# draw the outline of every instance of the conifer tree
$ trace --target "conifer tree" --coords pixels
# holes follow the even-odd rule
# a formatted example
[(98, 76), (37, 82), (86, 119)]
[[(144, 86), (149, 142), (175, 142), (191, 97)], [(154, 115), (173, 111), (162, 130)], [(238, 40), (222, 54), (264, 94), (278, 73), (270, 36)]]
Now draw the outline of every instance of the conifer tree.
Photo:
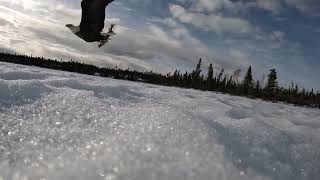
[(187, 70), (183, 76), (184, 81), (186, 81), (188, 77), (188, 73)]
[(256, 90), (255, 94), (256, 92), (256, 97), (257, 95), (259, 98), (260, 94), (261, 87), (259, 79), (256, 83), (255, 92)]
[(275, 69), (271, 69), (270, 72), (269, 76), (268, 74), (268, 79), (266, 87), (266, 90), (269, 92), (267, 93), (272, 93), (269, 95), (273, 95), (277, 89), (278, 88), (277, 75), (276, 71)]
[(175, 85), (179, 85), (180, 81), (180, 69), (179, 71), (176, 69), (172, 78), (172, 83)]
[(196, 67), (195, 71), (193, 73), (194, 78), (196, 79), (200, 79), (200, 75), (202, 70), (201, 69), (201, 60), (202, 62), (201, 58), (200, 58)]
[(124, 70), (117, 67), (110, 68), (106, 67), (99, 67), (92, 65), (81, 63), (73, 60), (69, 61), (63, 61), (47, 59), (42, 57), (36, 57), (13, 54), (0, 53), (0, 61), (15, 63), (25, 65), (32, 65), (41, 67), (80, 73), (84, 74), (93, 75), (97, 74), (102, 77), (112, 77), (118, 79), (124, 79), (134, 81), (143, 81), (141, 82), (173, 86), (177, 86), (181, 87), (215, 91), (226, 92), (237, 95), (243, 95), (243, 87), (245, 83), (248, 88), (251, 96), (270, 100), (274, 100), (287, 102), (299, 105), (307, 105), (311, 107), (316, 107), (320, 108), (320, 92), (312, 89), (310, 91), (292, 83), (290, 87), (285, 88), (278, 85), (277, 78), (277, 74), (274, 69), (270, 70), (267, 84), (265, 87), (264, 78), (260, 81), (258, 81), (251, 87), (252, 69), (248, 71), (244, 80), (240, 83), (232, 78), (238, 77), (238, 73), (234, 73), (234, 76), (229, 76), (224, 74), (224, 69), (222, 69), (220, 73), (213, 76), (212, 68), (211, 64), (208, 69), (207, 80), (212, 79), (211, 83), (206, 85), (204, 76), (201, 72), (201, 58), (195, 70), (190, 73), (187, 70), (183, 75), (178, 69), (173, 72), (175, 73), (161, 74), (155, 73), (151, 71), (140, 72), (135, 70), (128, 69)]
[(243, 83), (243, 89), (245, 94), (248, 94), (249, 90), (252, 90), (254, 86), (253, 76), (252, 73), (252, 69), (250, 65), (245, 76), (242, 85)]
[(220, 83), (223, 75), (224, 73), (224, 69), (222, 69), (218, 76), (218, 80), (217, 78), (218, 83)]
[(213, 67), (212, 63), (209, 65), (207, 77), (207, 81), (210, 82), (213, 80)]
[(200, 75), (202, 70), (201, 69), (201, 60), (202, 62), (201, 58), (200, 58), (196, 66), (196, 69), (191, 73), (192, 81), (192, 87), (195, 88), (200, 88), (201, 84), (202, 79), (203, 80), (201, 76)]

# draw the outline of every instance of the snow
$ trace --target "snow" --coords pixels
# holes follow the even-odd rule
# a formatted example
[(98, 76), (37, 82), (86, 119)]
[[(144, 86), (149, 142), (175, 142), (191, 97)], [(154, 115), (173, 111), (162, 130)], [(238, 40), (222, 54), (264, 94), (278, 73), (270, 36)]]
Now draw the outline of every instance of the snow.
[(118, 180), (122, 179), (141, 180), (165, 179), (198, 180), (266, 180), (270, 179), (281, 180), (314, 180), (320, 177), (320, 110), (311, 109), (282, 104), (278, 104), (221, 94), (138, 83), (50, 70), (4, 63), (0, 63), (0, 180), (53, 179), (51, 180), (77, 179)]

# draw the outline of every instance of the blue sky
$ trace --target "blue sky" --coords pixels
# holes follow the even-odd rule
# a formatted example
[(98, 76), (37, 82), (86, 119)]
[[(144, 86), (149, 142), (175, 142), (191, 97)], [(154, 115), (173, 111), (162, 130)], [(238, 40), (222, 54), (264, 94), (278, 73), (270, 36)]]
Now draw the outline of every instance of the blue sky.
[(114, 37), (112, 42), (102, 49), (97, 49), (95, 43), (89, 44), (74, 36), (63, 26), (68, 23), (79, 24), (81, 15), (80, 0), (2, 0), (0, 7), (0, 48), (5, 51), (14, 51), (19, 53), (36, 55), (68, 60), (73, 59), (102, 66), (113, 66), (141, 70), (151, 70), (164, 73), (171, 71), (177, 68), (183, 70), (192, 70), (201, 56), (205, 64), (214, 63), (217, 72), (224, 68), (231, 76), (236, 70), (241, 69), (243, 75), (249, 65), (253, 66), (255, 77), (261, 80), (267, 74), (269, 69), (274, 68), (278, 70), (281, 84), (288, 85), (293, 82), (305, 87), (320, 90), (320, 50), (320, 0), (314, 0), (163, 0), (159, 1), (151, 0), (116, 0), (107, 7), (106, 29), (112, 22), (117, 24), (116, 30), (118, 35)]

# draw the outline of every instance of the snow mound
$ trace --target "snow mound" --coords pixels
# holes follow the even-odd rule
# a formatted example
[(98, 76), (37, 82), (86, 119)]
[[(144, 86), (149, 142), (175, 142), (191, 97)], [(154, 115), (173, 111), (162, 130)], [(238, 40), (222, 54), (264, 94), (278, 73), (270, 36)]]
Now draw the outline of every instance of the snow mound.
[(4, 107), (6, 107), (17, 106), (26, 104), (31, 103), (42, 97), (46, 94), (50, 92), (50, 89), (47, 87), (42, 83), (38, 81), (34, 81), (30, 82), (22, 81), (17, 82), (15, 81), (4, 81), (0, 80), (0, 109)]
[(133, 99), (137, 99), (143, 95), (130, 89), (129, 90), (127, 86), (120, 85), (104, 86), (100, 86), (85, 84), (81, 83), (79, 80), (75, 79), (68, 79), (66, 80), (54, 80), (49, 83), (51, 86), (58, 87), (70, 88), (76, 90), (85, 91), (89, 91), (93, 92), (96, 97), (101, 98), (106, 98), (111, 97), (119, 99), (127, 99), (125, 100)]
[(242, 180), (314, 180), (320, 176), (320, 111), (316, 109), (301, 108), (282, 104), (277, 104), (220, 94), (109, 79), (4, 63), (0, 64), (0, 180), (33, 179), (48, 179), (52, 180), (71, 179), (118, 180), (122, 179), (143, 180), (171, 179), (192, 180), (199, 179)]
[(11, 72), (0, 73), (0, 79), (7, 80), (24, 80), (41, 79), (45, 79), (47, 75), (45, 74), (30, 72), (13, 71)]

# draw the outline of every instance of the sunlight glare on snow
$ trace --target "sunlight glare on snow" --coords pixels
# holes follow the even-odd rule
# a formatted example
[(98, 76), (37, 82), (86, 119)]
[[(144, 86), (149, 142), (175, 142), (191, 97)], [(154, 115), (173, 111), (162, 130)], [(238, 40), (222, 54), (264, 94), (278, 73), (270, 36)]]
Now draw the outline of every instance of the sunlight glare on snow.
[(138, 83), (50, 70), (4, 63), (0, 63), (0, 180), (23, 179), (48, 179), (53, 180), (76, 179), (111, 180), (130, 179), (134, 180), (165, 179), (190, 180), (201, 179), (238, 180), (313, 180), (320, 176), (320, 111), (316, 109), (301, 108), (283, 104), (272, 103), (215, 93)]

